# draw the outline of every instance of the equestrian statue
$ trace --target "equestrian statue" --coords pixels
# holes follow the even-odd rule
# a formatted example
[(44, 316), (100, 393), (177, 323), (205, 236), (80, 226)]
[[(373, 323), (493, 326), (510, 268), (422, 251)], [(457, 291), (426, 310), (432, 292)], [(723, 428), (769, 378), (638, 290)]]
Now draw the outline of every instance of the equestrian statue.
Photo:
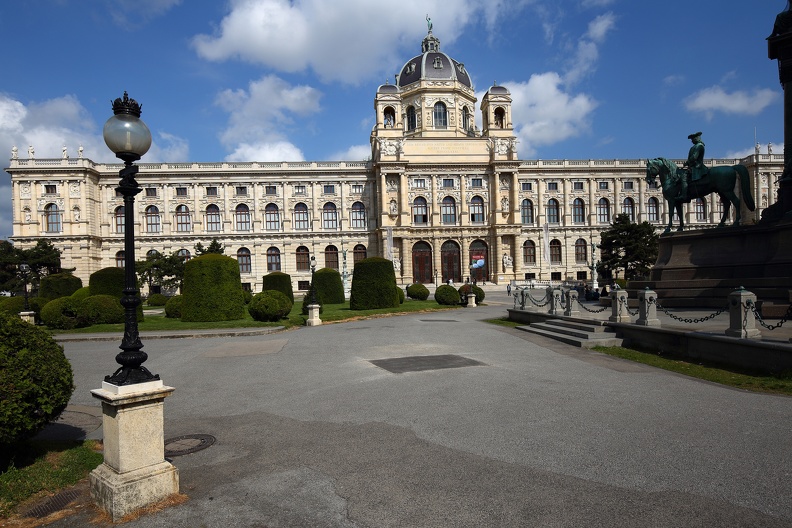
[(707, 167), (703, 164), (704, 154), (704, 145), (701, 139), (701, 131), (687, 136), (693, 143), (685, 163), (681, 169), (672, 161), (661, 157), (647, 160), (646, 182), (651, 186), (655, 185), (655, 179), (659, 177), (664, 198), (668, 202), (669, 222), (664, 234), (669, 233), (672, 229), (675, 210), (680, 221), (677, 231), (682, 231), (684, 227), (682, 205), (696, 198), (702, 198), (714, 192), (718, 194), (723, 205), (723, 214), (718, 227), (723, 227), (728, 219), (731, 204), (735, 207), (735, 219), (733, 225), (740, 225), (741, 217), (741, 198), (735, 193), (738, 184), (741, 191), (741, 197), (750, 211), (755, 210), (755, 205), (751, 192), (750, 178), (746, 167), (742, 165)]

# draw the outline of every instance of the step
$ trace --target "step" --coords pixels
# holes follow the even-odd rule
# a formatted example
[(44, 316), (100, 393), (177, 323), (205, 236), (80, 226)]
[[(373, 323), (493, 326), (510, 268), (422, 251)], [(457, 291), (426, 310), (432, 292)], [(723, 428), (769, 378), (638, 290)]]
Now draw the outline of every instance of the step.
[(624, 341), (613, 334), (598, 333), (589, 335), (585, 337), (578, 337), (548, 330), (531, 325), (529, 326), (518, 326), (517, 329), (546, 337), (571, 345), (583, 348), (593, 348), (597, 346), (620, 346)]
[(589, 322), (551, 319), (544, 322), (544, 324), (560, 327), (592, 333), (597, 333), (614, 332), (611, 328), (606, 325), (604, 321), (593, 321)]

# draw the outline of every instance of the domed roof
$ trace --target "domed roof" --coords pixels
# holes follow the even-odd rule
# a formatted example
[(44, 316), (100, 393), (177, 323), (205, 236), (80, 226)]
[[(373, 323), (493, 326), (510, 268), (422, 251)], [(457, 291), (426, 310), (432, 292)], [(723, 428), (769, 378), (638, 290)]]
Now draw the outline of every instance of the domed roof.
[(430, 32), (422, 41), (422, 54), (415, 57), (405, 63), (397, 77), (396, 83), (400, 88), (421, 80), (455, 80), (473, 90), (470, 77), (463, 63), (457, 61), (440, 51), (440, 41)]
[(511, 95), (509, 91), (506, 87), (495, 84), (494, 86), (490, 87), (488, 91), (490, 94), (509, 95)]
[(395, 94), (400, 92), (398, 86), (389, 84), (390, 83), (387, 83), (383, 85), (380, 85), (377, 91), (377, 93), (382, 94), (391, 93)]

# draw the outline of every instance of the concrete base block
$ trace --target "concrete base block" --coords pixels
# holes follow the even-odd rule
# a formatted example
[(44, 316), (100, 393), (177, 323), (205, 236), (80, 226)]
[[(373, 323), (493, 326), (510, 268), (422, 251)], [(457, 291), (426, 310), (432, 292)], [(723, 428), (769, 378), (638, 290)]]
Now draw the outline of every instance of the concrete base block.
[(319, 313), (320, 311), (320, 305), (313, 304), (308, 306), (309, 316), (306, 322), (306, 326), (317, 326), (322, 324)]
[(748, 338), (761, 339), (761, 331), (755, 328), (751, 329), (750, 328), (743, 330), (736, 330), (728, 329), (725, 331), (725, 335), (730, 337), (743, 338)]
[(31, 311), (22, 311), (24, 312), (19, 312), (19, 315), (22, 320), (30, 324), (35, 324), (35, 312)]
[(91, 472), (89, 476), (91, 496), (95, 502), (111, 516), (113, 522), (118, 522), (126, 515), (146, 506), (162, 500), (171, 495), (179, 492), (179, 482), (178, 469), (166, 461), (154, 465), (123, 473), (119, 473), (105, 463), (101, 465)]
[(476, 297), (475, 293), (469, 293), (471, 294), (467, 294), (467, 307), (470, 308), (476, 307)]

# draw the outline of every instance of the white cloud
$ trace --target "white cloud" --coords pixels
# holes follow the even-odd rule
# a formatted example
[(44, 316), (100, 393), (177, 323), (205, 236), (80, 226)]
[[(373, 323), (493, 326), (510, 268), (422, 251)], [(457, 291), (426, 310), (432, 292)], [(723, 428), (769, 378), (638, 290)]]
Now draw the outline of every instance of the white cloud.
[(163, 15), (172, 8), (180, 4), (183, 0), (117, 0), (108, 5), (112, 6), (110, 12), (111, 16), (116, 24), (127, 29), (133, 29), (145, 24), (150, 20)]
[(678, 74), (673, 74), (665, 77), (662, 82), (664, 86), (671, 87), (676, 86), (682, 84), (685, 80), (685, 76)]
[(565, 83), (572, 84), (577, 82), (595, 70), (599, 57), (599, 47), (605, 40), (607, 36), (615, 27), (616, 21), (616, 16), (610, 12), (598, 16), (589, 23), (587, 31), (579, 41), (578, 41), (575, 52), (566, 70), (564, 78)]
[(616, 0), (583, 0), (581, 3), (582, 7), (586, 8), (590, 8), (605, 7), (612, 4)]
[(234, 151), (225, 158), (225, 161), (304, 161), (304, 156), (300, 149), (287, 141), (276, 141), (272, 142), (248, 143), (240, 143)]
[(687, 97), (683, 102), (685, 107), (690, 111), (701, 112), (709, 119), (717, 112), (729, 114), (757, 115), (777, 100), (778, 94), (772, 89), (755, 89), (751, 92), (744, 91), (726, 92), (721, 86), (712, 86), (703, 89)]
[(397, 4), (361, 0), (231, 0), (229, 12), (212, 35), (203, 34), (195, 36), (192, 43), (199, 56), (214, 61), (237, 59), (270, 67), (283, 72), (296, 72), (311, 69), (324, 81), (337, 81), (354, 84), (364, 79), (375, 78), (385, 72), (389, 73), (405, 59), (402, 49), (407, 45), (412, 46), (427, 33), (423, 19), (417, 20), (416, 14), (436, 13), (433, 23), (446, 44), (454, 41), (479, 10), (493, 32), (499, 17), (516, 8), (502, 1), (470, 0), (403, 0)]
[(534, 74), (526, 83), (510, 82), (503, 83), (512, 93), (512, 114), (515, 119), (515, 128), (521, 144), (520, 157), (536, 155), (537, 147), (557, 143), (586, 132), (590, 129), (591, 116), (598, 103), (590, 96), (582, 93), (572, 94), (564, 91), (562, 79), (558, 73), (548, 72), (541, 74)]
[[(755, 149), (748, 148), (735, 151), (729, 151), (723, 156), (727, 159), (732, 158), (737, 159), (741, 159), (755, 154)], [(773, 154), (784, 155), (784, 147), (783, 143), (773, 143), (772, 148)], [(768, 154), (768, 144), (760, 144), (760, 154)]]
[(338, 152), (331, 154), (329, 159), (335, 161), (363, 161), (371, 158), (371, 144), (362, 144), (360, 145), (354, 145), (348, 148), (347, 150)]

